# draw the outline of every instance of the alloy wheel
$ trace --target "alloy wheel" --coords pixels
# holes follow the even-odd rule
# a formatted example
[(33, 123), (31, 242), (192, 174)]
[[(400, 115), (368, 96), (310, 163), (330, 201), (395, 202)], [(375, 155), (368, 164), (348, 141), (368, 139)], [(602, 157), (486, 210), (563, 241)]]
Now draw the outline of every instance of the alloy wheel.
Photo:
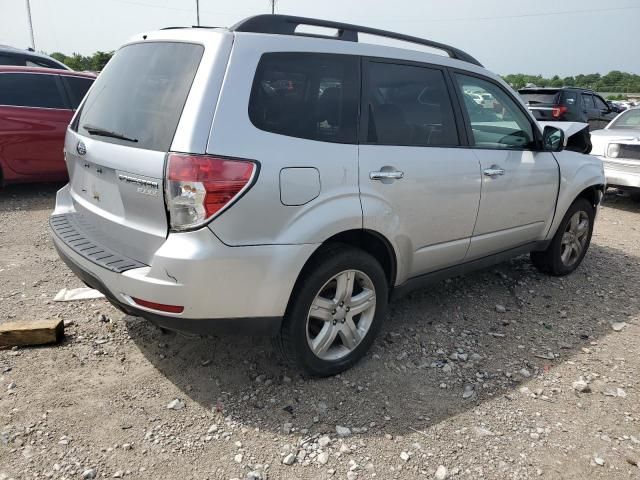
[(585, 211), (577, 211), (572, 216), (565, 229), (561, 242), (561, 250), (560, 257), (563, 264), (567, 267), (573, 266), (580, 258), (588, 240), (589, 226), (589, 217)]
[(339, 273), (326, 282), (314, 298), (308, 314), (306, 326), (307, 343), (312, 351), (319, 359), (333, 361), (338, 360), (346, 356), (356, 348), (368, 333), (374, 318), (376, 306), (376, 292), (372, 281), (366, 274), (358, 270), (346, 270)]

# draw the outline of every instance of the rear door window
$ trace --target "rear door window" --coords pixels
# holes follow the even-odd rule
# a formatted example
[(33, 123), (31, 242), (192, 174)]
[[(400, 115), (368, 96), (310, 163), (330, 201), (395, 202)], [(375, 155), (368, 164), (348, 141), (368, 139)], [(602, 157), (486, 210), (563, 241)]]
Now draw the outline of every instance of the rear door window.
[(202, 45), (172, 42), (150, 42), (129, 45), (120, 49), (103, 70), (90, 92), (77, 119), (78, 131), (84, 135), (89, 135), (86, 127), (115, 132), (137, 141), (136, 142), (95, 135), (101, 141), (121, 144), (133, 147), (157, 151), (167, 151), (170, 147), (184, 106), (204, 50)]
[(81, 77), (69, 76), (65, 75), (61, 77), (67, 88), (72, 105), (73, 110), (77, 108), (93, 83), (93, 79)]
[(593, 100), (593, 96), (590, 94), (582, 93), (582, 98), (584, 109), (589, 110), (591, 110), (595, 108)]
[(2, 73), (0, 76), (0, 105), (5, 105), (27, 107), (49, 108), (54, 109), (68, 109), (57, 75), (39, 74), (7, 73)]
[(459, 142), (452, 105), (443, 72), (437, 69), (411, 65), (387, 63), (371, 61), (368, 65), (366, 82), (365, 103), (368, 114), (367, 139), (368, 143), (388, 145), (421, 146), (458, 146)]
[(252, 123), (261, 130), (288, 136), (337, 143), (356, 143), (359, 95), (359, 59), (355, 56), (308, 53), (267, 53), (262, 56), (255, 75), (249, 103), (249, 116)]

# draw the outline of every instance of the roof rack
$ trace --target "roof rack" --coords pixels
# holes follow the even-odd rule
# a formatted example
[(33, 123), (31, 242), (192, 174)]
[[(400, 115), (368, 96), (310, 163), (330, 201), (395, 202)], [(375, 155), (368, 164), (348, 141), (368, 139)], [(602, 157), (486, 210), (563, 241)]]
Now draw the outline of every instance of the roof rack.
[[(482, 67), (481, 63), (469, 54), (452, 46), (421, 38), (383, 30), (338, 22), (286, 15), (272, 15), (266, 14), (250, 17), (234, 25), (230, 30), (239, 32), (269, 33), (274, 34), (308, 36), (324, 38), (331, 38), (339, 40), (357, 42), (359, 33), (394, 39), (411, 43), (418, 44), (444, 51), (452, 58), (474, 64)], [(337, 30), (337, 36), (327, 36), (296, 32), (297, 27), (301, 25), (323, 27)]]

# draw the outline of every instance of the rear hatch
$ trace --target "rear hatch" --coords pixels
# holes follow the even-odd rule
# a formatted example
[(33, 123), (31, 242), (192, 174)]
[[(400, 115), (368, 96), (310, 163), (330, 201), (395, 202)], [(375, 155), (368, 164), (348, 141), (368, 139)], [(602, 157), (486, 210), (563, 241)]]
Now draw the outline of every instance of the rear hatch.
[(65, 154), (70, 177), (71, 192), (78, 223), (94, 241), (132, 259), (147, 264), (165, 239), (168, 231), (167, 218), (163, 194), (163, 181), (166, 155), (170, 148), (205, 49), (201, 44), (173, 41), (154, 41), (127, 45), (119, 50), (93, 85), (68, 131), (65, 143)]
[(547, 89), (522, 89), (518, 92), (529, 109), (537, 120), (548, 121), (558, 120), (558, 116), (554, 117), (554, 108), (559, 107), (560, 94), (559, 90)]

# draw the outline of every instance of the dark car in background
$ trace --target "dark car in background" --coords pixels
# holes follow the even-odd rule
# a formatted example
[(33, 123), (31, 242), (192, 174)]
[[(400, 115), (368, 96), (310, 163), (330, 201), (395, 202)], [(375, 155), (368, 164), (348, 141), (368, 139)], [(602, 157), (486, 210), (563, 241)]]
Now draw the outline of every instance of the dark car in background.
[(10, 66), (0, 66), (0, 185), (21, 182), (48, 181), (62, 181), (67, 179), (67, 171), (63, 156), (63, 148), (66, 129), (76, 109), (95, 79), (95, 75), (64, 70), (45, 68)]
[(46, 55), (38, 53), (32, 50), (24, 50), (9, 46), (4, 45), (0, 45), (0, 66), (19, 66), (38, 67), (71, 70), (69, 67), (55, 59)]
[(518, 90), (528, 108), (539, 121), (567, 121), (588, 123), (591, 130), (604, 128), (617, 114), (600, 95), (591, 90), (574, 87), (548, 88), (531, 87)]

